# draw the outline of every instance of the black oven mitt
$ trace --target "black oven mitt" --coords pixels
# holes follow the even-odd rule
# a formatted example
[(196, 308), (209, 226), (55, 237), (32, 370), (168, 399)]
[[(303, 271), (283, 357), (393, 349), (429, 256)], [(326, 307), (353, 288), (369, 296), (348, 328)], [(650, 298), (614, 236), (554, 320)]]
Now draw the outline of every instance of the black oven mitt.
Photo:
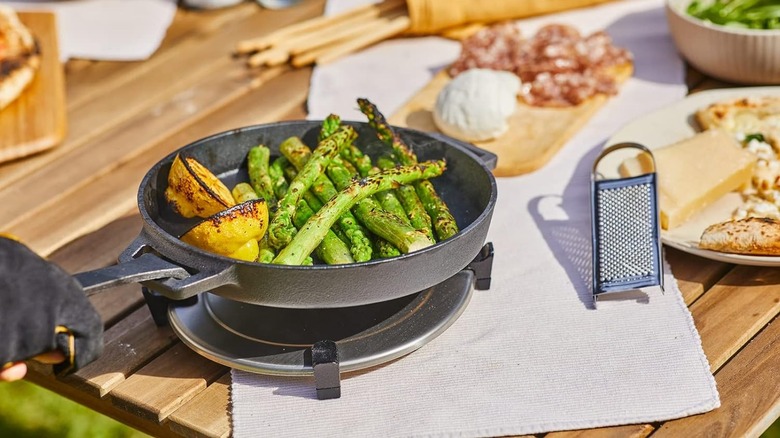
[(93, 361), (103, 352), (103, 325), (99, 315), (87, 298), (80, 284), (57, 265), (43, 259), (24, 245), (9, 238), (0, 237), (0, 367), (10, 362), (22, 361), (55, 349), (64, 353), (66, 360), (53, 366), (56, 375), (66, 375)]

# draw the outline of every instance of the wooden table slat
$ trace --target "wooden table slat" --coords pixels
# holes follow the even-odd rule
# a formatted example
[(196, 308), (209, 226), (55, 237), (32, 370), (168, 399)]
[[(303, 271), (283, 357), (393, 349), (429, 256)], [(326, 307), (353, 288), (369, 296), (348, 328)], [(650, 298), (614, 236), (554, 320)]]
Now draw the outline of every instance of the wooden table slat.
[(693, 305), (691, 309), (696, 326), (702, 339), (702, 346), (714, 372), (718, 369), (759, 331), (780, 312), (780, 288), (776, 285), (780, 284), (780, 270), (769, 268), (759, 269), (741, 266), (733, 270)]
[(780, 326), (780, 322), (776, 320), (767, 327), (716, 374), (716, 380), (722, 403), (721, 407), (711, 412), (664, 423), (653, 435), (654, 438), (672, 437), (715, 436), (758, 437), (780, 414)]
[(152, 360), (178, 341), (177, 337), (169, 327), (160, 327), (156, 326), (148, 309), (144, 306), (136, 311), (106, 332), (104, 351), (100, 360), (90, 364), (68, 377), (74, 385), (82, 387), (85, 391), (97, 397), (102, 397), (125, 380), (137, 370)]
[(653, 425), (643, 424), (633, 425), (619, 426), (604, 428), (580, 430), (573, 431), (555, 432), (546, 434), (544, 438), (634, 438), (644, 438), (650, 435), (654, 430)]
[(226, 373), (227, 368), (199, 355), (182, 343), (179, 343), (127, 378), (109, 393), (113, 404), (147, 420), (161, 422), (170, 414), (203, 390), (211, 383)]
[(219, 438), (228, 437), (232, 430), (229, 418), (230, 400), (229, 396), (231, 380), (230, 372), (226, 374), (197, 395), (191, 400), (169, 415), (167, 425), (175, 432), (187, 437), (212, 437)]
[(55, 378), (49, 373), (45, 371), (51, 368), (34, 366), (27, 374), (26, 380), (51, 390), (73, 401), (103, 414), (118, 421), (131, 426), (154, 437), (163, 438), (180, 436), (165, 426), (155, 422), (139, 418), (130, 412), (118, 408), (102, 399), (95, 397), (64, 381)]
[(734, 267), (732, 265), (698, 257), (693, 257), (674, 248), (665, 247), (664, 250), (667, 261), (673, 267), (672, 273), (678, 284), (683, 296), (685, 303), (689, 306), (705, 292), (710, 289), (713, 285), (727, 274)]
[[(157, 139), (146, 147), (155, 153), (137, 154), (109, 172), (96, 177), (87, 185), (59, 197), (54, 207), (62, 220), (52, 224), (46, 217), (38, 215), (19, 221), (9, 227), (10, 231), (20, 237), (39, 253), (46, 254), (73, 239), (104, 226), (130, 209), (137, 209), (135, 196), (142, 177), (160, 158), (190, 142), (214, 133), (250, 124), (273, 121), (289, 112), (300, 102), (296, 99), (290, 99), (290, 93), (281, 91), (291, 87), (300, 90), (298, 96), (304, 100), (308, 86), (308, 77), (303, 70), (276, 80), (271, 80), (266, 86), (252, 90), (225, 109), (218, 108), (191, 128), (175, 130), (167, 137)], [(139, 133), (137, 129), (120, 137), (129, 141)], [(90, 199), (94, 205), (89, 210), (82, 207), (82, 199)], [(122, 143), (118, 137), (116, 141), (118, 148), (131, 145)], [(208, 97), (218, 98), (219, 92)], [(118, 150), (117, 159), (122, 154)]]
[[(164, 118), (167, 112), (177, 109), (185, 112), (185, 116), (209, 106), (207, 102), (199, 102), (190, 94), (198, 92), (197, 83), (220, 89), (223, 94), (242, 93), (242, 84), (251, 84), (253, 78), (241, 61), (231, 57), (231, 50), (238, 40), (257, 36), (259, 29), (272, 29), (281, 24), (265, 14), (252, 14), (200, 38), (191, 38), (143, 62), (135, 63), (119, 74), (106, 77), (102, 82), (90, 83), (89, 87), (95, 89), (94, 98), (69, 111), (68, 137), (64, 143), (46, 154), (6, 166), (0, 174), (0, 187), (17, 183), (15, 187), (22, 185), (30, 187), (31, 169), (40, 169), (39, 173), (72, 165), (73, 149), (84, 149), (87, 155), (104, 148), (90, 146), (90, 142), (112, 142), (114, 136), (145, 122), (153, 124), (155, 118)], [(295, 19), (317, 13), (314, 6), (296, 9)], [(153, 131), (157, 132), (172, 122), (168, 121)], [(0, 224), (8, 217), (0, 214)], [(116, 144), (115, 149), (124, 150), (122, 146)], [(88, 176), (91, 167), (83, 171)]]

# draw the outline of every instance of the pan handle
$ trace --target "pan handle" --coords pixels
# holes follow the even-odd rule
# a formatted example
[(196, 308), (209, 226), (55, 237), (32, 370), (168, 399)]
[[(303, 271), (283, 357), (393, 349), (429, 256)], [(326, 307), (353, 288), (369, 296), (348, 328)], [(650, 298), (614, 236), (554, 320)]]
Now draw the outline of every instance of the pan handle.
[(460, 148), (465, 149), (474, 154), (491, 170), (496, 169), (498, 158), (496, 154), (480, 148), (469, 143), (459, 140), (453, 138), (440, 133), (427, 133), (432, 137), (443, 142), (453, 144)]
[(224, 265), (216, 264), (206, 269), (197, 269), (183, 266), (165, 259), (146, 249), (154, 249), (143, 232), (120, 254), (118, 264), (95, 270), (73, 275), (82, 286), (87, 296), (91, 296), (103, 290), (117, 285), (131, 283), (141, 283), (169, 299), (176, 300), (182, 300), (227, 284), (235, 283), (235, 277), (233, 265)]
[(145, 253), (138, 257), (118, 264), (95, 270), (74, 274), (75, 279), (81, 284), (87, 296), (91, 296), (103, 290), (117, 285), (163, 278), (185, 278), (191, 275), (183, 267), (169, 262), (151, 253)]

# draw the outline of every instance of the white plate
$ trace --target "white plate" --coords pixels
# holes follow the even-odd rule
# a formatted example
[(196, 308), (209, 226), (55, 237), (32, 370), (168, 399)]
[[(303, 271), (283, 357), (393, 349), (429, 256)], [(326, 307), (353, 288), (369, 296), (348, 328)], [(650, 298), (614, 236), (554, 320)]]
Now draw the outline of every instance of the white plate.
[[(633, 142), (642, 144), (650, 149), (666, 146), (692, 136), (699, 131), (693, 115), (699, 109), (717, 101), (750, 96), (773, 95), (780, 95), (780, 87), (748, 87), (744, 88), (718, 89), (695, 93), (674, 104), (638, 119), (625, 126), (607, 141), (607, 146), (624, 142)], [(780, 256), (754, 256), (722, 253), (698, 248), (699, 239), (703, 230), (709, 225), (729, 220), (733, 211), (741, 202), (740, 196), (732, 192), (698, 214), (681, 226), (669, 231), (663, 230), (661, 234), (662, 242), (667, 245), (698, 256), (729, 263), (758, 266), (780, 266)], [(617, 168), (620, 162), (628, 156), (637, 152), (629, 150), (621, 150), (606, 156), (599, 166), (605, 177), (612, 178), (617, 176)]]

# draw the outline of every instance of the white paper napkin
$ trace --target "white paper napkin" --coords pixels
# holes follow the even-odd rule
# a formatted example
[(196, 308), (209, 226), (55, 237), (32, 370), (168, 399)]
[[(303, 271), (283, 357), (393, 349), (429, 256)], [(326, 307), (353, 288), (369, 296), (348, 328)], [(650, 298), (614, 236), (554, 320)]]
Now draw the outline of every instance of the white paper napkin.
[[(234, 436), (477, 436), (512, 435), (666, 420), (709, 411), (720, 405), (716, 386), (690, 314), (672, 275), (667, 269), (665, 294), (653, 289), (645, 302), (626, 300), (602, 303), (597, 311), (590, 308), (589, 168), (608, 137), (629, 121), (685, 96), (684, 68), (669, 37), (661, 0), (633, 0), (522, 21), (530, 36), (541, 24), (556, 22), (572, 23), (584, 32), (605, 28), (617, 43), (635, 53), (636, 73), (615, 97), (541, 170), (524, 176), (498, 179), (499, 195), (488, 239), (496, 245), (492, 287), (487, 291), (476, 291), (467, 309), (455, 324), (432, 342), (401, 359), (367, 372), (343, 377), (341, 399), (317, 401), (312, 380), (271, 377), (233, 370), (232, 409)], [(321, 118), (333, 111), (348, 119), (365, 120), (355, 109), (355, 97), (368, 97), (390, 114), (458, 53), (450, 42), (426, 38), (389, 42), (314, 71), (309, 100), (310, 118)]]
[(64, 61), (71, 58), (78, 58), (96, 60), (129, 61), (144, 60), (151, 56), (159, 46), (176, 12), (176, 0), (75, 0), (71, 1), (0, 1), (20, 11), (53, 11), (57, 17), (60, 57)]

